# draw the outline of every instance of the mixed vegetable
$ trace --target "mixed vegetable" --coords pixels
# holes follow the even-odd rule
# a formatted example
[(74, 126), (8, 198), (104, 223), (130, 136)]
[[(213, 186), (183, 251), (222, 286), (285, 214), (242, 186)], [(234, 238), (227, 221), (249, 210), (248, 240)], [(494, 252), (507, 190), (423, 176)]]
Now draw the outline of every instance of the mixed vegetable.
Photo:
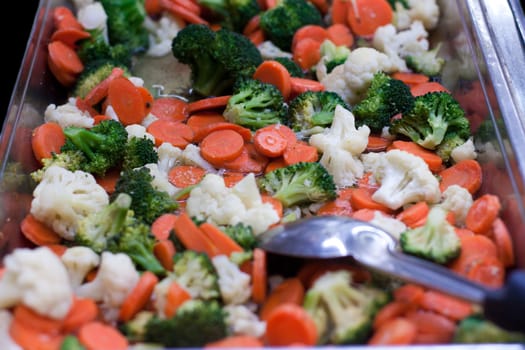
[[(47, 48), (49, 72), (70, 93), (65, 104), (48, 104), (43, 123), (31, 131), (31, 152), (37, 167), (14, 161), (8, 164), (1, 191), (9, 193), (5, 217), (19, 219), (24, 246), (12, 249), (3, 259), (0, 282), (0, 349), (55, 349), (122, 350), (130, 348), (308, 346), (354, 344), (384, 345), (498, 342), (524, 342), (525, 335), (504, 330), (482, 318), (479, 306), (418, 285), (391, 279), (347, 262), (310, 260), (289, 262), (289, 268), (273, 267), (271, 257), (258, 247), (258, 235), (276, 225), (315, 215), (342, 215), (372, 222), (397, 237), (401, 251), (447, 267), (461, 276), (492, 288), (503, 285), (507, 270), (515, 265), (513, 242), (501, 214), (502, 204), (496, 194), (481, 193), (482, 169), (478, 156), (482, 146), (488, 152), (490, 125), (479, 124), (480, 106), (451, 93), (443, 79), (446, 52), (441, 52), (443, 42), (430, 47), (429, 34), (436, 28), (441, 11), (435, 0), (74, 0), (71, 7), (59, 6), (52, 10), (54, 29)], [(189, 73), (191, 84), (183, 93), (160, 93), (135, 74), (136, 61), (160, 56), (178, 62)], [(165, 71), (173, 80), (179, 79), (179, 71)]]

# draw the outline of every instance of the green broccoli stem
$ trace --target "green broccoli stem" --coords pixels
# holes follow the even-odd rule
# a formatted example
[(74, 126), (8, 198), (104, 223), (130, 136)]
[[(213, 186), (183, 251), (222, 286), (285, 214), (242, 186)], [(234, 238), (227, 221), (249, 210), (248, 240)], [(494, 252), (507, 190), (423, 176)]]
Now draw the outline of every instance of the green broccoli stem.
[(207, 56), (202, 57), (196, 62), (196, 66), (192, 71), (194, 72), (193, 81), (193, 90), (203, 96), (216, 96), (221, 95), (226, 88), (231, 85), (231, 81), (227, 77), (227, 73), (224, 67), (220, 65), (213, 59), (207, 55)]
[(148, 271), (150, 271), (159, 276), (164, 275), (166, 271), (164, 268), (152, 252), (145, 246), (140, 242), (132, 240), (127, 242), (127, 248), (125, 253), (130, 256), (133, 262)]
[(77, 127), (69, 127), (64, 129), (64, 133), (67, 138), (91, 160), (95, 159), (97, 154), (92, 150), (97, 148), (107, 140), (107, 137), (101, 134), (95, 133), (83, 128)]
[(112, 219), (110, 227), (107, 234), (107, 237), (113, 237), (121, 232), (124, 228), (129, 213), (129, 209), (131, 205), (131, 197), (126, 194), (119, 194), (112, 204), (110, 204), (110, 211), (108, 213)]

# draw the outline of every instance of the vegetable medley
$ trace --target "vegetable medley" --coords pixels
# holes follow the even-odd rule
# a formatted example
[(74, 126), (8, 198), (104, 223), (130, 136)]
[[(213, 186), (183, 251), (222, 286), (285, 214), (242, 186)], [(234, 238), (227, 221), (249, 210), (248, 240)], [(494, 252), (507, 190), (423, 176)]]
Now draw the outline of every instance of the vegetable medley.
[[(258, 245), (258, 235), (276, 225), (315, 215), (342, 215), (373, 222), (395, 236), (403, 252), (448, 267), (458, 275), (493, 288), (504, 284), (506, 270), (515, 264), (512, 238), (500, 214), (503, 205), (495, 194), (482, 192), (481, 149), (489, 144), (490, 124), (478, 121), (484, 116), (483, 107), (450, 92), (446, 77), (469, 81), (469, 71), (442, 50), (443, 44), (428, 40), (442, 13), (435, 0), (74, 0), (69, 7), (59, 6), (52, 10), (54, 29), (47, 47), (49, 72), (68, 92), (68, 101), (54, 101), (43, 111), (45, 122), (32, 130), (30, 147), (39, 166), (23, 177), (23, 164), (9, 162), (1, 190), (11, 192), (12, 206), (24, 207), (20, 227), (25, 244), (4, 256), (0, 281), (0, 349), (59, 349), (118, 350), (133, 347), (241, 347), (365, 344), (375, 345), (499, 342), (522, 342), (525, 336), (503, 330), (482, 317), (478, 306), (415, 284), (393, 280), (348, 263), (310, 260), (293, 262), (294, 268), (286, 272), (272, 268), (271, 259)], [(134, 73), (135, 63), (146, 57), (166, 57), (183, 65), (192, 83), (183, 93), (160, 93)], [(179, 79), (179, 72), (165, 72), (173, 80)], [(445, 71), (456, 62), (455, 74)], [(25, 197), (21, 185), (31, 188)]]

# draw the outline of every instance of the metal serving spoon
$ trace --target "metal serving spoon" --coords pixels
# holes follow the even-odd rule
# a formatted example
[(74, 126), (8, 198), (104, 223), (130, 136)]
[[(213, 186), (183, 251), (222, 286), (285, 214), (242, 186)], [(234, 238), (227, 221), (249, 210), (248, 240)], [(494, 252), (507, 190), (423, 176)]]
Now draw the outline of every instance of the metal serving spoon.
[(388, 233), (374, 225), (347, 217), (331, 216), (318, 216), (279, 226), (264, 233), (259, 236), (260, 248), (274, 254), (303, 258), (332, 258), (351, 257), (364, 266), (409, 282), (412, 282), (482, 305), (486, 318), (506, 329), (516, 331), (525, 331), (525, 271), (515, 271), (511, 273), (505, 286), (499, 289), (491, 289), (463, 278), (442, 266), (402, 253), (397, 246), (396, 240)]

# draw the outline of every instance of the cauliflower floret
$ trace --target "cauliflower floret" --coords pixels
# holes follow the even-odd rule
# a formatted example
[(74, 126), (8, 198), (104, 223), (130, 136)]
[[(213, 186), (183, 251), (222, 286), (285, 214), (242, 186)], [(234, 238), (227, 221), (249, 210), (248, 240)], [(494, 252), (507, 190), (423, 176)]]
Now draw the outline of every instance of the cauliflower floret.
[(185, 24), (179, 19), (170, 15), (170, 14), (165, 11), (157, 21), (155, 21), (147, 16), (144, 22), (144, 27), (149, 31), (149, 47), (146, 55), (154, 57), (161, 57), (171, 53), (172, 40)]
[(223, 301), (227, 304), (243, 304), (249, 299), (251, 294), (250, 281), (250, 275), (241, 271), (238, 266), (234, 263), (225, 255), (219, 255), (212, 258), (212, 262), (217, 272), (219, 277), (218, 281), (221, 294)]
[(100, 261), (100, 256), (90, 248), (82, 246), (75, 246), (67, 249), (61, 257), (61, 259), (67, 270), (67, 271), (71, 285), (74, 289), (81, 285), (88, 272), (99, 265)]
[(10, 335), (10, 331), (9, 331), (12, 319), (12, 316), (10, 312), (6, 310), (0, 310), (0, 349), (7, 350), (23, 350), (19, 345), (14, 342)]
[(440, 14), (440, 9), (436, 0), (408, 0), (409, 9), (405, 9), (403, 5), (399, 2), (396, 3), (395, 8), (395, 24), (398, 29), (406, 29), (415, 21), (420, 21), (423, 23), (425, 30), (433, 30), (437, 25)]
[(135, 286), (139, 279), (139, 274), (129, 256), (123, 253), (113, 253), (105, 251), (101, 255), (101, 261), (95, 279), (90, 282), (83, 284), (76, 289), (76, 296), (90, 298), (101, 303), (101, 307), (104, 313), (105, 320), (110, 321), (114, 321), (117, 319), (120, 307), (129, 293)]
[(63, 319), (69, 311), (73, 301), (73, 290), (70, 284), (67, 271), (59, 257), (46, 247), (40, 247), (35, 249), (21, 248), (15, 250), (4, 259), (5, 271), (0, 281), (0, 308), (7, 308), (22, 303), (41, 315), (56, 319)]
[(190, 216), (211, 222), (217, 225), (234, 225), (241, 222), (252, 227), (254, 234), (258, 234), (267, 230), (269, 226), (279, 221), (279, 216), (270, 203), (263, 203), (255, 179), (254, 174), (250, 173), (244, 177), (241, 181), (231, 188), (227, 188), (222, 177), (215, 174), (207, 174), (201, 181), (198, 186), (191, 191), (186, 205), (186, 211)]
[(292, 54), (289, 52), (283, 51), (278, 47), (270, 41), (267, 40), (258, 45), (257, 47), (260, 52), (263, 59), (271, 59), (279, 57), (292, 58)]
[(87, 30), (94, 30), (96, 29), (103, 30), (107, 40), (107, 24), (107, 15), (104, 8), (100, 2), (95, 2), (93, 3), (86, 4), (79, 9), (77, 13), (77, 18), (81, 25), (82, 24), (83, 28)]
[(472, 205), (473, 201), (472, 196), (468, 190), (461, 186), (457, 185), (451, 185), (443, 192), (442, 196), (442, 200), (439, 205), (445, 209), (454, 213), (454, 217), (457, 224), (460, 225), (464, 224), (468, 211)]
[(391, 24), (379, 27), (374, 33), (373, 42), (374, 48), (386, 54), (390, 59), (395, 68), (400, 71), (407, 71), (408, 69), (404, 57), (411, 55), (417, 56), (418, 55), (429, 50), (428, 33), (423, 26), (422, 22), (416, 21), (411, 24), (409, 29), (403, 30), (398, 32), (395, 27)]
[(150, 163), (143, 166), (150, 170), (150, 174), (152, 175), (153, 179), (151, 182), (152, 185), (156, 190), (166, 192), (172, 197), (177, 194), (180, 189), (175, 186), (171, 184), (168, 178), (168, 174), (162, 171), (157, 164)]
[(174, 146), (168, 142), (164, 142), (157, 148), (158, 160), (157, 164), (160, 171), (165, 172), (163, 173), (168, 173), (171, 168), (176, 165), (180, 158), (182, 154), (182, 150)]
[(404, 151), (398, 150), (392, 150), (385, 153), (375, 153), (363, 154), (362, 159), (366, 170), (371, 171), (380, 186), (376, 192), (372, 195), (373, 200), (383, 204), (390, 208), (395, 210), (407, 204), (413, 203), (424, 200), (429, 203), (435, 203), (439, 202), (441, 195), (439, 187), (439, 182), (429, 169), (427, 164), (419, 157)]
[(183, 150), (174, 146), (169, 143), (165, 142), (158, 147), (157, 151), (159, 159), (157, 164), (158, 164), (160, 170), (166, 173), (173, 167), (178, 164), (191, 165), (199, 166), (204, 169), (209, 173), (217, 173), (217, 169), (216, 169), (200, 155), (200, 148), (194, 144), (190, 144)]
[(52, 104), (48, 105), (44, 113), (44, 118), (45, 122), (54, 122), (58, 124), (63, 128), (71, 126), (81, 127), (86, 128), (91, 128), (94, 124), (94, 120), (88, 112), (84, 112), (79, 109), (76, 105), (76, 98), (69, 98), (67, 103), (59, 106)]
[(125, 127), (125, 129), (128, 134), (128, 140), (132, 138), (133, 137), (143, 138), (145, 137), (153, 142), (155, 142), (155, 140), (154, 136), (147, 132), (145, 127), (139, 124), (132, 124)]
[(369, 127), (365, 125), (356, 129), (354, 115), (343, 107), (338, 105), (335, 110), (332, 125), (322, 133), (311, 135), (309, 143), (323, 153), (320, 162), (333, 177), (337, 186), (342, 187), (352, 186), (358, 178), (362, 177), (364, 172), (364, 168), (358, 156), (366, 149), (370, 132)]
[(399, 220), (389, 216), (378, 210), (374, 211), (374, 216), (370, 223), (381, 228), (392, 235), (398, 241), (401, 233), (407, 230), (407, 226), (403, 222)]
[(256, 314), (245, 305), (226, 305), (223, 309), (227, 312), (226, 323), (232, 334), (241, 335), (248, 335), (256, 337), (261, 337), (266, 332), (266, 322), (260, 320)]
[(382, 71), (389, 73), (396, 71), (397, 69), (390, 58), (385, 54), (373, 48), (362, 47), (351, 51), (343, 65), (336, 66), (321, 82), (327, 91), (332, 91), (337, 93), (348, 103), (352, 105), (360, 101), (364, 96), (370, 84), (375, 73)]
[(195, 165), (200, 167), (204, 169), (209, 173), (217, 173), (215, 167), (208, 162), (201, 156), (199, 147), (193, 144), (188, 144), (185, 148), (182, 153), (181, 160), (183, 164), (188, 165)]
[(61, 167), (57, 166), (50, 166), (44, 173), (41, 181), (36, 187), (33, 192), (33, 198), (30, 211), (34, 217), (50, 227), (58, 234), (65, 239), (71, 240), (75, 237), (78, 222), (89, 214), (97, 211), (106, 206), (109, 202), (109, 197), (106, 191), (96, 181), (92, 174), (82, 171), (78, 171), (72, 172)]
[(474, 143), (472, 138), (470, 138), (464, 143), (454, 148), (451, 152), (451, 157), (455, 163), (462, 161), (462, 160), (475, 159), (477, 158), (477, 154)]

